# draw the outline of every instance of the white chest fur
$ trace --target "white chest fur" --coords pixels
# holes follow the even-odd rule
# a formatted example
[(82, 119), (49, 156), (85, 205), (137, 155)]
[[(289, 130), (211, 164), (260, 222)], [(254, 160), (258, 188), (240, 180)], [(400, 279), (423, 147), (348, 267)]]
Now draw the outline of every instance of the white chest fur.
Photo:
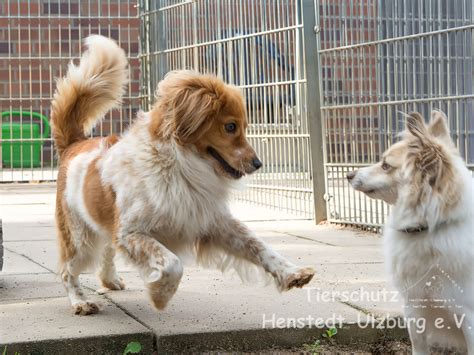
[(159, 240), (172, 242), (175, 238), (192, 240), (203, 234), (216, 221), (216, 217), (227, 212), (226, 204), (229, 186), (225, 179), (217, 176), (209, 162), (199, 157), (195, 152), (178, 146), (171, 142), (151, 142), (146, 125), (137, 122), (134, 128), (124, 136), (122, 140), (111, 148), (101, 164), (102, 177), (105, 182), (111, 184), (116, 193), (116, 202), (120, 212), (120, 228), (124, 233), (135, 231), (151, 234)]

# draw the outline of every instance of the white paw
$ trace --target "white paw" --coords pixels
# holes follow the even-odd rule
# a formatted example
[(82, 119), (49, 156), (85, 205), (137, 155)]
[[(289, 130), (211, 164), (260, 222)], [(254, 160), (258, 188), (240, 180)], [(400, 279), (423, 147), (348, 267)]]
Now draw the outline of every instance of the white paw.
[(283, 282), (282, 289), (284, 291), (289, 290), (295, 287), (300, 288), (309, 283), (313, 277), (315, 273), (314, 269), (310, 267), (307, 267), (298, 269), (294, 272), (290, 273)]
[(96, 291), (99, 294), (104, 294), (108, 291), (113, 290), (122, 290), (125, 288), (125, 284), (121, 278), (118, 277), (112, 280), (102, 280), (102, 286), (104, 286)]
[(100, 309), (98, 304), (97, 304), (93, 302), (86, 301), (84, 302), (79, 302), (72, 305), (73, 311), (75, 315), (87, 315), (94, 314), (98, 313)]

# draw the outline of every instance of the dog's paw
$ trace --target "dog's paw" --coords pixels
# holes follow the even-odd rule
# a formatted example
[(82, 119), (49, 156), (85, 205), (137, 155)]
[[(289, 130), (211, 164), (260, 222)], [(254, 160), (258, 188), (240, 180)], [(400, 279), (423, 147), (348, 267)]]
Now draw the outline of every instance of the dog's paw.
[(295, 287), (300, 288), (309, 283), (313, 277), (315, 273), (314, 269), (310, 267), (306, 267), (298, 270), (288, 275), (283, 286), (283, 291), (289, 290)]
[(101, 295), (106, 293), (107, 291), (114, 290), (121, 290), (125, 289), (125, 284), (121, 278), (117, 278), (112, 280), (106, 281), (107, 280), (102, 280), (102, 286), (104, 286), (96, 291), (96, 292)]
[(172, 297), (175, 293), (178, 287), (179, 283), (175, 280), (169, 279), (165, 277), (163, 281), (157, 282), (148, 283), (147, 286), (152, 303), (156, 309), (161, 310), (165, 308)]
[(169, 299), (162, 297), (156, 297), (151, 296), (151, 300), (153, 305), (156, 309), (161, 311), (161, 310), (165, 309), (168, 303)]
[(100, 309), (98, 304), (97, 304), (93, 302), (90, 302), (86, 301), (88, 302), (83, 302), (77, 303), (72, 306), (73, 307), (73, 311), (75, 315), (89, 315), (98, 313)]

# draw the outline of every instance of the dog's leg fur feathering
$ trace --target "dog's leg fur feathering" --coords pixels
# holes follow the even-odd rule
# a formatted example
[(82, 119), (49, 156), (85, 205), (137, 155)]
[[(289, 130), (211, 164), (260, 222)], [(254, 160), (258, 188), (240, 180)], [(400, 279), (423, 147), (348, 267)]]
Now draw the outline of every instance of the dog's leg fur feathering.
[(163, 309), (176, 291), (179, 285), (183, 272), (183, 268), (180, 259), (162, 244), (148, 235), (137, 233), (131, 233), (121, 237), (118, 243), (118, 247), (138, 269), (143, 280), (148, 289), (151, 300), (157, 309)]
[(197, 246), (197, 251), (198, 261), (204, 264), (210, 264), (206, 259), (212, 258), (213, 249), (218, 247), (225, 251), (225, 255), (231, 255), (238, 259), (247, 261), (262, 268), (269, 274), (273, 276), (274, 280), (279, 291), (286, 291), (295, 287), (300, 288), (307, 284), (314, 276), (314, 269), (310, 267), (298, 267), (282, 256), (257, 237), (242, 223), (230, 216), (222, 216), (219, 225), (214, 226), (209, 232), (208, 236), (200, 240)]
[[(97, 122), (102, 119), (103, 115), (119, 103), (126, 84), (128, 80), (127, 61), (124, 51), (112, 40), (99, 36), (91, 36), (86, 39), (87, 50), (83, 55), (78, 66), (71, 63), (66, 76), (58, 80), (57, 87), (52, 104), (52, 115), (53, 137), (59, 156), (60, 166), (57, 185), (56, 220), (60, 254), (60, 273), (75, 313), (80, 314), (89, 314), (98, 312), (98, 306), (88, 300), (79, 284), (79, 274), (86, 268), (96, 264), (104, 247), (104, 256), (99, 275), (105, 287), (119, 289), (124, 287), (120, 280), (116, 275), (113, 263), (113, 254), (110, 250), (110, 241), (89, 228), (77, 212), (71, 210), (66, 197), (69, 181), (69, 166), (72, 159), (81, 152), (95, 149), (100, 146), (113, 144), (117, 138), (92, 139), (86, 140), (86, 136)], [(81, 191), (74, 191), (73, 194), (80, 195)], [(86, 172), (88, 165), (84, 165)]]

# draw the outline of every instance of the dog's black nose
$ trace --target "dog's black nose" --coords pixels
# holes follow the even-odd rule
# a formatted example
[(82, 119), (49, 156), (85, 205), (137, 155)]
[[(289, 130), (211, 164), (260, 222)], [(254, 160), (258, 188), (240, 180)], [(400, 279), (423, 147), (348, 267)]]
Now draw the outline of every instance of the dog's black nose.
[(357, 171), (350, 171), (352, 172), (348, 172), (346, 176), (349, 181), (351, 181), (356, 175)]
[(262, 162), (256, 157), (252, 160), (252, 164), (255, 168), (257, 170), (262, 167)]

